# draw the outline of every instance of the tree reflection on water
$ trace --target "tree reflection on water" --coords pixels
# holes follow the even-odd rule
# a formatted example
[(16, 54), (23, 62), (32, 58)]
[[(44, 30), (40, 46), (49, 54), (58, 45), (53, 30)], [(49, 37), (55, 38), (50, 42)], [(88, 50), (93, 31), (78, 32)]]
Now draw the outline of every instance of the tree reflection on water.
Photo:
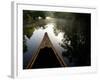
[[(53, 25), (52, 30), (53, 28), (53, 33), (54, 33), (58, 40), (60, 40), (59, 45), (61, 47), (64, 49), (62, 53), (62, 55), (64, 59), (64, 60), (68, 66), (90, 66), (91, 64), (91, 14), (87, 13), (79, 13), (63, 12), (55, 12), (49, 11), (51, 12), (47, 11), (35, 11), (27, 10), (23, 10), (23, 53), (25, 53), (27, 51), (27, 47), (25, 37), (25, 35), (30, 39), (31, 36), (34, 35), (34, 31), (40, 29), (41, 27), (45, 30), (49, 26), (48, 24), (52, 23)], [(50, 31), (49, 31), (47, 32), (52, 32)]]

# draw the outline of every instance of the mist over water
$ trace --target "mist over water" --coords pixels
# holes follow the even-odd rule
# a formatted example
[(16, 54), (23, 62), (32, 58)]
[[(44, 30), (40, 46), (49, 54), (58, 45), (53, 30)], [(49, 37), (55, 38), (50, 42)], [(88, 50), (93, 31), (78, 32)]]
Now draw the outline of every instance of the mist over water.
[(65, 62), (69, 67), (78, 66), (90, 66), (91, 64), (91, 30), (91, 14), (89, 13), (78, 13), (66, 12), (62, 12), (44, 11), (39, 11), (23, 10), (23, 68), (25, 68), (29, 62), (32, 57), (32, 56), (37, 50), (44, 36), (45, 32), (47, 32), (51, 42), (56, 50), (59, 54), (60, 55), (61, 55)]

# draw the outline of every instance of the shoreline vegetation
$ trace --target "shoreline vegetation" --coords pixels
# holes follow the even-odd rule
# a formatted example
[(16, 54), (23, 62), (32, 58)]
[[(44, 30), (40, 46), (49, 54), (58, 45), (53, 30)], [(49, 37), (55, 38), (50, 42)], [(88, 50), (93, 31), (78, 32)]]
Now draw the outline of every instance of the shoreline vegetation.
[(46, 26), (45, 25), (49, 23), (55, 23), (54, 28), (53, 27), (55, 35), (58, 35), (59, 32), (63, 32), (64, 34), (62, 41), (62, 44), (60, 44), (61, 47), (65, 49), (66, 49), (62, 54), (63, 57), (65, 61), (68, 65), (69, 67), (72, 66), (70, 67), (77, 66), (91, 66), (91, 14), (87, 13), (79, 13), (63, 12), (54, 12), (50, 11), (52, 12), (46, 11), (35, 11), (27, 10), (23, 10), (23, 55), (28, 49), (26, 43), (25, 35), (30, 39), (31, 36), (35, 34), (32, 33), (36, 30), (37, 30), (42, 27), (42, 29), (46, 29)]

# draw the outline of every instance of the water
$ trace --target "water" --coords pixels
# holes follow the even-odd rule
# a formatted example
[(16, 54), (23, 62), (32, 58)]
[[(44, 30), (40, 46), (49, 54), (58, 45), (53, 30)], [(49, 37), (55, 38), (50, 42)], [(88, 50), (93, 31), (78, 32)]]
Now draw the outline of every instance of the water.
[(60, 55), (62, 55), (62, 52), (65, 50), (59, 45), (63, 43), (62, 40), (64, 37), (64, 32), (59, 32), (58, 35), (55, 35), (54, 30), (55, 24), (53, 23), (49, 23), (43, 27), (45, 27), (45, 28), (44, 30), (41, 26), (39, 29), (35, 29), (35, 30), (30, 38), (30, 40), (25, 34), (25, 38), (27, 47), (27, 51), (24, 53), (23, 58), (23, 62), (24, 68), (25, 68), (32, 57), (32, 56), (37, 50), (44, 36), (45, 32), (47, 32), (50, 39), (54, 47), (59, 54)]

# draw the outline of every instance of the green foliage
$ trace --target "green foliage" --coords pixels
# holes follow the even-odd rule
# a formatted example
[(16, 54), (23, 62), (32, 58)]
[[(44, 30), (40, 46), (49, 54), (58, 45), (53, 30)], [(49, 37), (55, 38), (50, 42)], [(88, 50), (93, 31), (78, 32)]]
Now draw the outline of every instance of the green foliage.
[[(42, 26), (44, 29), (45, 21), (43, 19), (45, 19), (45, 13), (42, 11), (35, 11), (27, 10), (23, 10), (23, 36), (25, 35), (29, 38), (30, 38), (35, 30), (36, 29)], [(27, 50), (26, 42), (24, 37), (23, 38), (23, 52), (25, 53)], [(37, 18), (41, 17), (42, 19), (40, 20)]]
[(23, 33), (25, 36), (26, 34), (29, 39), (32, 35), (35, 29), (33, 28), (35, 27), (25, 27), (27, 28), (23, 28)]
[[(29, 38), (30, 38), (35, 30), (35, 29), (39, 29), (37, 28), (43, 27), (44, 30), (46, 28), (44, 27), (47, 23), (46, 18), (47, 16), (51, 17), (55, 19), (55, 24), (56, 24), (54, 28), (54, 32), (57, 36), (59, 32), (64, 32), (64, 39), (62, 40), (63, 42), (64, 43), (60, 45), (65, 49), (67, 49), (67, 50), (63, 52), (63, 56), (65, 56), (71, 61), (73, 62), (73, 60), (70, 60), (70, 59), (74, 58), (74, 60), (76, 64), (77, 65), (81, 65), (86, 64), (84, 65), (89, 65), (89, 61), (90, 62), (88, 58), (89, 58), (90, 54), (90, 40), (91, 36), (90, 38), (91, 33), (90, 29), (91, 25), (90, 26), (91, 15), (89, 14), (82, 13), (78, 13), (62, 12), (57, 12), (41, 11), (35, 11), (27, 10), (23, 10), (23, 35), (25, 35)], [(25, 45), (25, 41), (23, 46), (25, 51), (27, 50), (27, 47)], [(85, 58), (85, 61), (82, 60)], [(38, 18), (41, 17), (41, 19)], [(23, 39), (25, 40), (24, 37)], [(88, 64), (87, 62), (88, 59)], [(70, 45), (69, 43), (70, 41)]]

